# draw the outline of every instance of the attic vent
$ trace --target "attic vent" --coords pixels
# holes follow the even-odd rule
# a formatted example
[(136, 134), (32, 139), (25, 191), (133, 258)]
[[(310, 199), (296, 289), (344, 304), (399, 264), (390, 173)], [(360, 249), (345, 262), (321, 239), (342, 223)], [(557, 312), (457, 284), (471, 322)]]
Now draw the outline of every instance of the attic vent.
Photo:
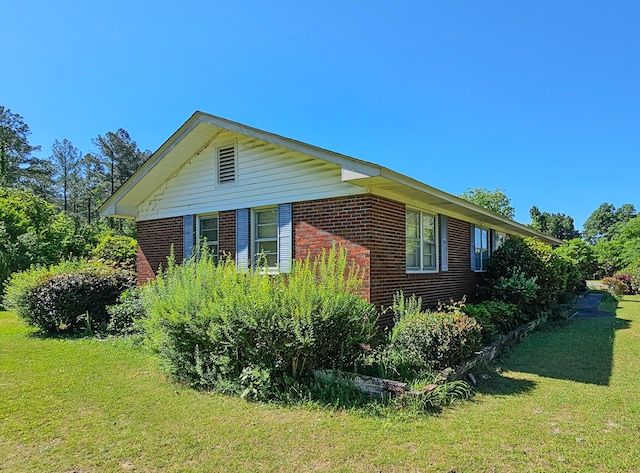
[(228, 183), (235, 182), (236, 177), (235, 162), (235, 146), (228, 146), (230, 147), (218, 148), (218, 184)]

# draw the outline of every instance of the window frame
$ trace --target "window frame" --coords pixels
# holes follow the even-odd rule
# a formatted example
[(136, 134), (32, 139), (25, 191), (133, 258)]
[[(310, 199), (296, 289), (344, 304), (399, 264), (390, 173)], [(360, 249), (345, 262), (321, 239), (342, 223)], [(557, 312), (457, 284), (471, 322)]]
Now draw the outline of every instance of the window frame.
[[(250, 265), (255, 267), (257, 260), (257, 247), (258, 243), (272, 241), (276, 243), (276, 250), (273, 254), (275, 258), (275, 263), (273, 266), (269, 265), (267, 267), (268, 273), (274, 273), (278, 272), (278, 264), (280, 253), (280, 240), (279, 211), (277, 204), (272, 206), (268, 206), (253, 208), (251, 210), (251, 217), (250, 224), (251, 228), (250, 239)], [(275, 237), (263, 238), (257, 238), (258, 230), (258, 221), (257, 214), (265, 211), (275, 211), (275, 222), (272, 224), (275, 225), (276, 231)]]
[(216, 233), (218, 238), (214, 241), (206, 240), (206, 245), (210, 248), (215, 244), (216, 251), (211, 253), (214, 257), (215, 261), (218, 262), (219, 258), (220, 227), (219, 212), (214, 212), (216, 213), (212, 213), (197, 215), (196, 222), (196, 234), (197, 238), (196, 242), (198, 250), (200, 249), (203, 241), (203, 236), (201, 235), (202, 227), (202, 220), (216, 219)]
[[(407, 207), (405, 210), (405, 270), (407, 274), (430, 274), (439, 272), (440, 257), (439, 224), (438, 214), (420, 209)], [(409, 239), (407, 233), (407, 219), (410, 212), (418, 214), (419, 218), (418, 226), (419, 226), (419, 256), (420, 267), (409, 267), (407, 264), (407, 242)], [(424, 236), (424, 221), (425, 215), (433, 219), (434, 233), (434, 237), (433, 241), (425, 241)], [(433, 259), (434, 263), (432, 267), (425, 268), (424, 263), (424, 247), (425, 243), (433, 245)]]
[[(491, 256), (491, 229), (483, 227), (478, 225), (474, 225), (474, 272), (487, 272), (488, 262)], [(482, 243), (482, 232), (486, 233), (486, 248), (477, 245), (478, 241), (477, 234), (478, 231), (480, 231), (480, 240)], [(485, 249), (487, 253), (486, 262), (485, 266), (481, 263), (483, 263), (482, 252)], [(480, 268), (478, 265), (478, 254), (480, 254), (479, 263), (480, 261)]]

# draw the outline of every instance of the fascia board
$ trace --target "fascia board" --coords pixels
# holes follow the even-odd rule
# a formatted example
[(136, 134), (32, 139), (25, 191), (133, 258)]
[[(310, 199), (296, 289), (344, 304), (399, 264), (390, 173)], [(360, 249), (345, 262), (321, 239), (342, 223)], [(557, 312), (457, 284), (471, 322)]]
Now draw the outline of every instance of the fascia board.
[(439, 198), (457, 207), (465, 210), (476, 216), (476, 221), (470, 223), (483, 223), (496, 222), (509, 229), (519, 234), (534, 237), (553, 245), (563, 245), (564, 241), (536, 230), (496, 213), (486, 209), (478, 205), (445, 192), (387, 168), (381, 168), (381, 176), (397, 183)]
[(168, 139), (136, 170), (133, 175), (104, 202), (98, 209), (99, 214), (112, 215), (116, 213), (107, 213), (109, 209), (114, 210), (118, 202), (153, 169), (154, 169), (159, 162), (163, 160), (168, 153), (203, 120), (197, 111)]

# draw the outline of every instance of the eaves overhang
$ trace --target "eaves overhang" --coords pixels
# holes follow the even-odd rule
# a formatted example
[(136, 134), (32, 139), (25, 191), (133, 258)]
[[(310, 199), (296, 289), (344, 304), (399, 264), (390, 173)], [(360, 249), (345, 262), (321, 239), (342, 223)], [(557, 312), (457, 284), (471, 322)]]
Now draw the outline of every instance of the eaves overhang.
[(302, 142), (271, 133), (236, 122), (202, 112), (197, 111), (155, 152), (149, 157), (131, 177), (102, 204), (98, 210), (102, 216), (136, 219), (138, 206), (142, 203), (169, 178), (177, 173), (187, 163), (206, 149), (222, 131), (229, 131), (254, 138), (261, 141), (299, 152), (340, 166), (345, 169), (351, 169), (371, 175), (379, 166)]
[(563, 245), (563, 241), (502, 216), (477, 205), (379, 165), (344, 155), (209, 114), (197, 111), (141, 165), (139, 169), (98, 209), (102, 216), (136, 219), (138, 215), (138, 207), (164, 183), (195, 157), (204, 152), (222, 131), (229, 131), (254, 138), (258, 140), (302, 153), (341, 166), (342, 181), (367, 189), (371, 193), (400, 201), (410, 205), (430, 209), (442, 214), (516, 235), (532, 237), (552, 245)]
[(367, 188), (371, 193), (399, 201), (411, 206), (421, 208), (466, 221), (482, 227), (487, 227), (510, 234), (534, 238), (554, 246), (563, 245), (565, 241), (546, 234), (470, 202), (384, 167), (379, 167), (378, 172), (373, 175), (358, 175), (343, 172), (343, 180)]

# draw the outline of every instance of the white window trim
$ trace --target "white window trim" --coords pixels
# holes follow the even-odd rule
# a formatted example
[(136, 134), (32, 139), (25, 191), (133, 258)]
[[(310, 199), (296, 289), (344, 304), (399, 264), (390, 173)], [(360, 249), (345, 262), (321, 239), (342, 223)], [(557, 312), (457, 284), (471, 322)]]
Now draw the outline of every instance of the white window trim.
[[(214, 149), (215, 169), (215, 187), (230, 187), (237, 186), (239, 181), (238, 162), (238, 157), (239, 149), (238, 145), (237, 140), (233, 140), (229, 141), (224, 141), (217, 144)], [(233, 146), (234, 150), (234, 181), (228, 182), (220, 182), (220, 173), (219, 150), (224, 148), (228, 148)]]
[[(267, 210), (276, 210), (276, 235), (275, 239), (276, 245), (276, 266), (267, 266), (267, 274), (279, 274), (279, 269), (277, 263), (280, 250), (279, 246), (280, 234), (280, 229), (278, 223), (278, 215), (279, 211), (277, 205), (271, 205), (269, 206), (264, 206), (251, 208), (250, 219), (250, 225), (251, 229), (250, 236), (250, 247), (249, 262), (250, 266), (254, 266), (256, 263), (256, 256), (255, 247), (257, 242), (256, 235), (256, 227), (257, 223), (256, 212)], [(271, 241), (274, 239), (270, 238), (271, 239), (261, 239), (261, 241)]]
[[(217, 230), (218, 236), (218, 240), (215, 242), (217, 247), (217, 252), (214, 256), (219, 259), (220, 255), (219, 240), (220, 242), (220, 229), (219, 212), (214, 212), (212, 213), (202, 214), (196, 216), (196, 243), (198, 251), (200, 250), (202, 244), (201, 229), (201, 219), (205, 219), (215, 217), (217, 218), (217, 224), (218, 228)], [(208, 240), (207, 242), (207, 246), (210, 246)]]
[(428, 215), (434, 217), (434, 226), (435, 262), (435, 268), (431, 269), (424, 269), (410, 268), (406, 267), (406, 247), (405, 250), (405, 266), (406, 274), (431, 274), (439, 272), (440, 257), (439, 226), (438, 217), (437, 213), (426, 211), (418, 208), (406, 207), (405, 210), (405, 243), (406, 241), (406, 213), (409, 211), (418, 212), (420, 216), (419, 228), (420, 230), (420, 261), (422, 266), (423, 256), (423, 245), (424, 241), (423, 234), (423, 220), (422, 222), (423, 215)]

